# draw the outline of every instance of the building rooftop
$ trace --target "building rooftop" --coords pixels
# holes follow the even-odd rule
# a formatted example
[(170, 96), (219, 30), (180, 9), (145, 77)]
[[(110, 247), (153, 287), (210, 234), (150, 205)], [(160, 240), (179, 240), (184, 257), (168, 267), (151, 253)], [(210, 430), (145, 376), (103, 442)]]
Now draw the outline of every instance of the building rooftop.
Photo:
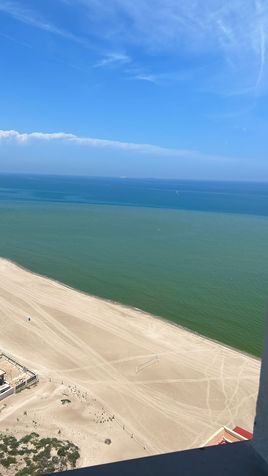
[(225, 444), (248, 440), (252, 439), (252, 433), (242, 428), (237, 426), (232, 430), (226, 426), (222, 427), (210, 437), (204, 445), (205, 446), (209, 446)]

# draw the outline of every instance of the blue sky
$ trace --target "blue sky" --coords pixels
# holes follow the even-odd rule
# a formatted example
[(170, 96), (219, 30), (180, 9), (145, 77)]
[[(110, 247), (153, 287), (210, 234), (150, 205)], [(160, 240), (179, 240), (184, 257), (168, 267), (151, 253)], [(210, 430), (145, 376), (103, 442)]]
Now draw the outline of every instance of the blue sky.
[(0, 0), (0, 172), (20, 172), (115, 176), (211, 179), (268, 180), (267, 142), (268, 116), (268, 76), (267, 53), (268, 27), (268, 0), (20, 0)]

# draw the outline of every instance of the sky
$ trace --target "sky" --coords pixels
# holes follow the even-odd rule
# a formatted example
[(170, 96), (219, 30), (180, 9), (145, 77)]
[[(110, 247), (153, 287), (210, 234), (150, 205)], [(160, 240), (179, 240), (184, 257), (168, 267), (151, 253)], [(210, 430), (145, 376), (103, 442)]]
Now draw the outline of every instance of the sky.
[(0, 0), (0, 172), (86, 175), (99, 176), (268, 181), (268, 44), (268, 0), (19, 0)]

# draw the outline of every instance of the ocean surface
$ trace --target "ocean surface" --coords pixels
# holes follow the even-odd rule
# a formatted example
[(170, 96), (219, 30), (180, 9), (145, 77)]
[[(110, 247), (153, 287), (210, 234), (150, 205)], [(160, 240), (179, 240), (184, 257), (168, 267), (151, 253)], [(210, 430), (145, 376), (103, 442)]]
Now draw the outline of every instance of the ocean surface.
[(192, 330), (258, 356), (261, 352), (264, 328), (264, 321), (268, 300), (268, 183), (238, 183), (167, 180), (147, 180), (20, 175), (0, 175), (0, 255), (9, 258), (34, 271), (56, 279), (83, 291), (139, 308), (175, 322)]

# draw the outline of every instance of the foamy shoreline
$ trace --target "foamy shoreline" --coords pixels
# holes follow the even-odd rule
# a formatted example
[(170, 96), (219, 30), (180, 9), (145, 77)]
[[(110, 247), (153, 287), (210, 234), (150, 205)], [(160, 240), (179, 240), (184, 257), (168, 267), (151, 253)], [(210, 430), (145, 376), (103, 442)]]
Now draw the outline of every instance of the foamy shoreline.
[[(11, 261), (0, 258), (0, 310), (1, 328), (0, 347), (37, 371), (41, 378), (41, 385), (31, 390), (33, 401), (29, 404), (27, 391), (10, 399), (11, 413), (6, 410), (0, 414), (1, 425), (14, 425), (12, 418), (17, 415), (17, 401), (30, 411), (33, 407), (39, 422), (40, 431), (53, 433), (56, 427), (62, 428), (63, 433), (81, 447), (82, 453), (81, 465), (93, 464), (199, 446), (221, 425), (235, 426), (239, 425), (252, 430), (260, 364), (258, 359), (187, 330), (175, 324), (133, 308), (88, 295), (60, 283), (27, 270)], [(71, 390), (76, 400), (68, 409), (60, 406), (58, 395)], [(101, 423), (96, 422), (96, 415), (101, 407), (108, 417)], [(105, 435), (113, 441), (109, 446), (102, 443)], [(86, 448), (94, 447), (93, 453), (87, 457)], [(48, 404), (44, 407), (43, 395), (47, 393)], [(30, 323), (26, 318), (29, 314), (32, 318)]]

